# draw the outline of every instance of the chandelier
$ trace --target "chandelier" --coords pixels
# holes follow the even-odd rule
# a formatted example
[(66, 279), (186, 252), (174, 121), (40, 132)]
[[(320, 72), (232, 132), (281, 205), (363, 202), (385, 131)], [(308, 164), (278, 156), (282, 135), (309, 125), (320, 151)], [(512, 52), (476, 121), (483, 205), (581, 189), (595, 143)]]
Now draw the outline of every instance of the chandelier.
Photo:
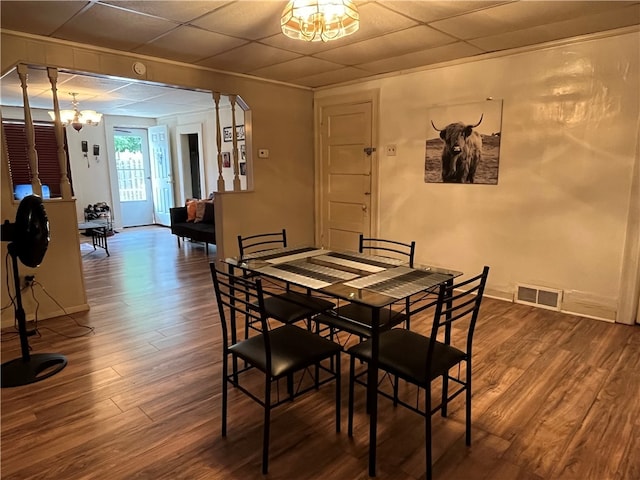
[(308, 41), (321, 41), (325, 42), (338, 39), (356, 32), (359, 27), (359, 14), (356, 6), (352, 0), (290, 0), (283, 11), (281, 18), (281, 24), (282, 32), (290, 38)]
[[(73, 98), (72, 102), (73, 110), (60, 110), (60, 119), (64, 127), (71, 125), (76, 131), (80, 131), (84, 125), (97, 126), (101, 120), (102, 115), (93, 110), (85, 110), (79, 111), (78, 106), (78, 102), (76, 98), (77, 93), (69, 93)], [(50, 118), (55, 121), (55, 112), (49, 111)]]

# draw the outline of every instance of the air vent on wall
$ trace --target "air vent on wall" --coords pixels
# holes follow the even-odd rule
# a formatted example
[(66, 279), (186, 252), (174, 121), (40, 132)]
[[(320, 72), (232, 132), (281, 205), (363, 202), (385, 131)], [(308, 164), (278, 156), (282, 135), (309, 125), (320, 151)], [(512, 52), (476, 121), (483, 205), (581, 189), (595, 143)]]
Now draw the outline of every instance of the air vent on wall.
[(542, 287), (522, 284), (516, 284), (516, 293), (515, 302), (558, 311), (561, 309), (562, 299), (562, 290), (552, 289), (546, 287)]

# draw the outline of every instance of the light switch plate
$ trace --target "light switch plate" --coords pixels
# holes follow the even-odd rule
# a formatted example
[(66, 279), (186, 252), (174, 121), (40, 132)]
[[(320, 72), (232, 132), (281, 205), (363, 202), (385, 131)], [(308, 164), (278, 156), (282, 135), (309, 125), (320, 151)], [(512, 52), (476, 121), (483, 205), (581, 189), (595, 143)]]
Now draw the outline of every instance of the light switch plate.
[(269, 158), (269, 150), (267, 149), (258, 149), (258, 157), (261, 158)]

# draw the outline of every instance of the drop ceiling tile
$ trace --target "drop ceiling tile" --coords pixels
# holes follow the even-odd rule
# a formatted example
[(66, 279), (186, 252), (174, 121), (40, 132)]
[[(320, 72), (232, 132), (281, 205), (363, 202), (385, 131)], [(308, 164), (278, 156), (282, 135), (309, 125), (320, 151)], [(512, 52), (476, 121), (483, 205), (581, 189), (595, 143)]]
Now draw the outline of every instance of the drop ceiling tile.
[(122, 81), (114, 78), (110, 78), (95, 76), (90, 76), (82, 74), (68, 76), (65, 80), (58, 82), (58, 92), (78, 93), (77, 97), (79, 101), (98, 95), (108, 95), (113, 91), (117, 90), (122, 87)]
[(640, 23), (640, 3), (628, 7), (586, 16), (560, 22), (537, 26), (512, 32), (475, 39), (467, 42), (487, 51), (493, 51), (508, 48), (515, 48), (592, 33), (600, 31), (634, 25)]
[(372, 73), (384, 73), (395, 72), (429, 65), (456, 59), (474, 56), (485, 52), (478, 48), (463, 42), (458, 42), (454, 44), (434, 48), (368, 63), (357, 65), (355, 66), (361, 69), (366, 70)]
[(342, 47), (371, 38), (402, 30), (418, 25), (418, 22), (398, 13), (388, 10), (377, 3), (373, 2), (358, 6), (360, 17), (360, 27), (358, 31), (346, 37), (328, 42), (308, 42), (301, 40), (295, 40), (284, 35), (278, 26), (278, 34), (262, 39), (261, 43), (307, 55)]
[(285, 2), (242, 0), (244, 1), (233, 2), (219, 9), (192, 22), (192, 24), (210, 31), (247, 39), (255, 40), (273, 35), (280, 32), (280, 18)]
[(166, 88), (165, 93), (152, 99), (155, 102), (164, 102), (176, 104), (191, 105), (200, 105), (204, 106), (209, 105), (214, 106), (212, 92), (205, 92), (190, 90), (175, 88)]
[(525, 2), (514, 2), (431, 23), (432, 27), (462, 39), (485, 37), (560, 21), (605, 11), (618, 9), (624, 6), (629, 2), (583, 1), (529, 1)]
[(301, 56), (295, 53), (279, 49), (259, 43), (253, 42), (198, 62), (197, 64), (218, 69), (244, 73), (285, 61), (292, 60)]
[(38, 1), (31, 2), (2, 0), (0, 3), (0, 25), (5, 29), (20, 31), (41, 35), (51, 35), (58, 27), (66, 22), (91, 2), (84, 1), (62, 1), (58, 2)]
[(119, 115), (127, 115), (139, 117), (156, 118), (169, 115), (175, 115), (185, 113), (190, 113), (196, 111), (200, 111), (214, 108), (212, 99), (210, 104), (204, 105), (194, 111), (193, 105), (187, 105), (175, 103), (143, 102), (138, 102), (127, 105), (122, 105), (117, 108), (112, 110), (110, 114)]
[(355, 42), (396, 31), (405, 29), (420, 24), (415, 20), (407, 17), (384, 7), (378, 3), (372, 2), (358, 7), (360, 18), (360, 27), (358, 31), (346, 38), (350, 42)]
[(133, 48), (149, 41), (175, 28), (177, 24), (169, 21), (126, 11), (100, 4), (95, 4), (90, 8), (73, 18), (56, 31), (54, 37), (62, 39), (95, 45), (103, 47), (128, 51)]
[(310, 57), (300, 57), (300, 58), (278, 64), (272, 66), (266, 67), (249, 72), (251, 75), (283, 81), (286, 81), (306, 75), (312, 75), (320, 73), (339, 69), (343, 66), (324, 60)]
[(163, 86), (140, 82), (128, 82), (130, 83), (120, 84), (119, 88), (108, 90), (104, 95), (114, 99), (123, 99), (131, 101), (148, 101), (163, 96), (172, 90), (172, 88)]
[(498, 1), (477, 1), (473, 0), (469, 1), (423, 1), (390, 1), (378, 2), (387, 8), (395, 11), (425, 23), (427, 23), (479, 10), (504, 3), (509, 3), (504, 0)]
[(248, 41), (204, 30), (190, 26), (181, 26), (150, 42), (135, 49), (134, 51), (143, 54), (190, 63), (215, 55), (229, 49), (234, 48), (246, 43)]
[(370, 72), (352, 67), (346, 67), (340, 69), (294, 79), (295, 83), (313, 88), (347, 82), (353, 80), (357, 80), (372, 75)]
[(110, 4), (120, 8), (155, 16), (184, 23), (198, 18), (231, 2), (229, 1), (167, 1), (145, 0), (139, 1), (103, 0), (102, 3)]
[(361, 64), (428, 48), (455, 42), (454, 38), (433, 29), (425, 25), (421, 25), (381, 36), (316, 54), (315, 57), (347, 65)]

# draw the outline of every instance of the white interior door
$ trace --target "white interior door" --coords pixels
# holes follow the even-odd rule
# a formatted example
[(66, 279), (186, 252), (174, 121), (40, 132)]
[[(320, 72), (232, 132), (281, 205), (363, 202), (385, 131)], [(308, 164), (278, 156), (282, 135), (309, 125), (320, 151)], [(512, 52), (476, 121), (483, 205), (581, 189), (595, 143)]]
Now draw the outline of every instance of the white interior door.
[(169, 134), (167, 125), (159, 125), (148, 128), (148, 137), (150, 150), (151, 181), (153, 196), (154, 212), (156, 223), (170, 227), (170, 220), (169, 209), (174, 206), (174, 200), (172, 166), (169, 142)]
[(356, 104), (329, 106), (323, 107), (321, 118), (321, 171), (322, 245), (327, 248), (353, 250), (357, 249), (360, 232), (369, 237), (371, 232), (372, 182), (372, 155), (364, 151), (372, 146), (372, 106), (370, 102)]
[(116, 169), (118, 181), (118, 192), (121, 210), (122, 226), (127, 227), (154, 224), (153, 207), (153, 199), (151, 193), (151, 180), (147, 130), (129, 128), (127, 129), (117, 129), (114, 134)]

